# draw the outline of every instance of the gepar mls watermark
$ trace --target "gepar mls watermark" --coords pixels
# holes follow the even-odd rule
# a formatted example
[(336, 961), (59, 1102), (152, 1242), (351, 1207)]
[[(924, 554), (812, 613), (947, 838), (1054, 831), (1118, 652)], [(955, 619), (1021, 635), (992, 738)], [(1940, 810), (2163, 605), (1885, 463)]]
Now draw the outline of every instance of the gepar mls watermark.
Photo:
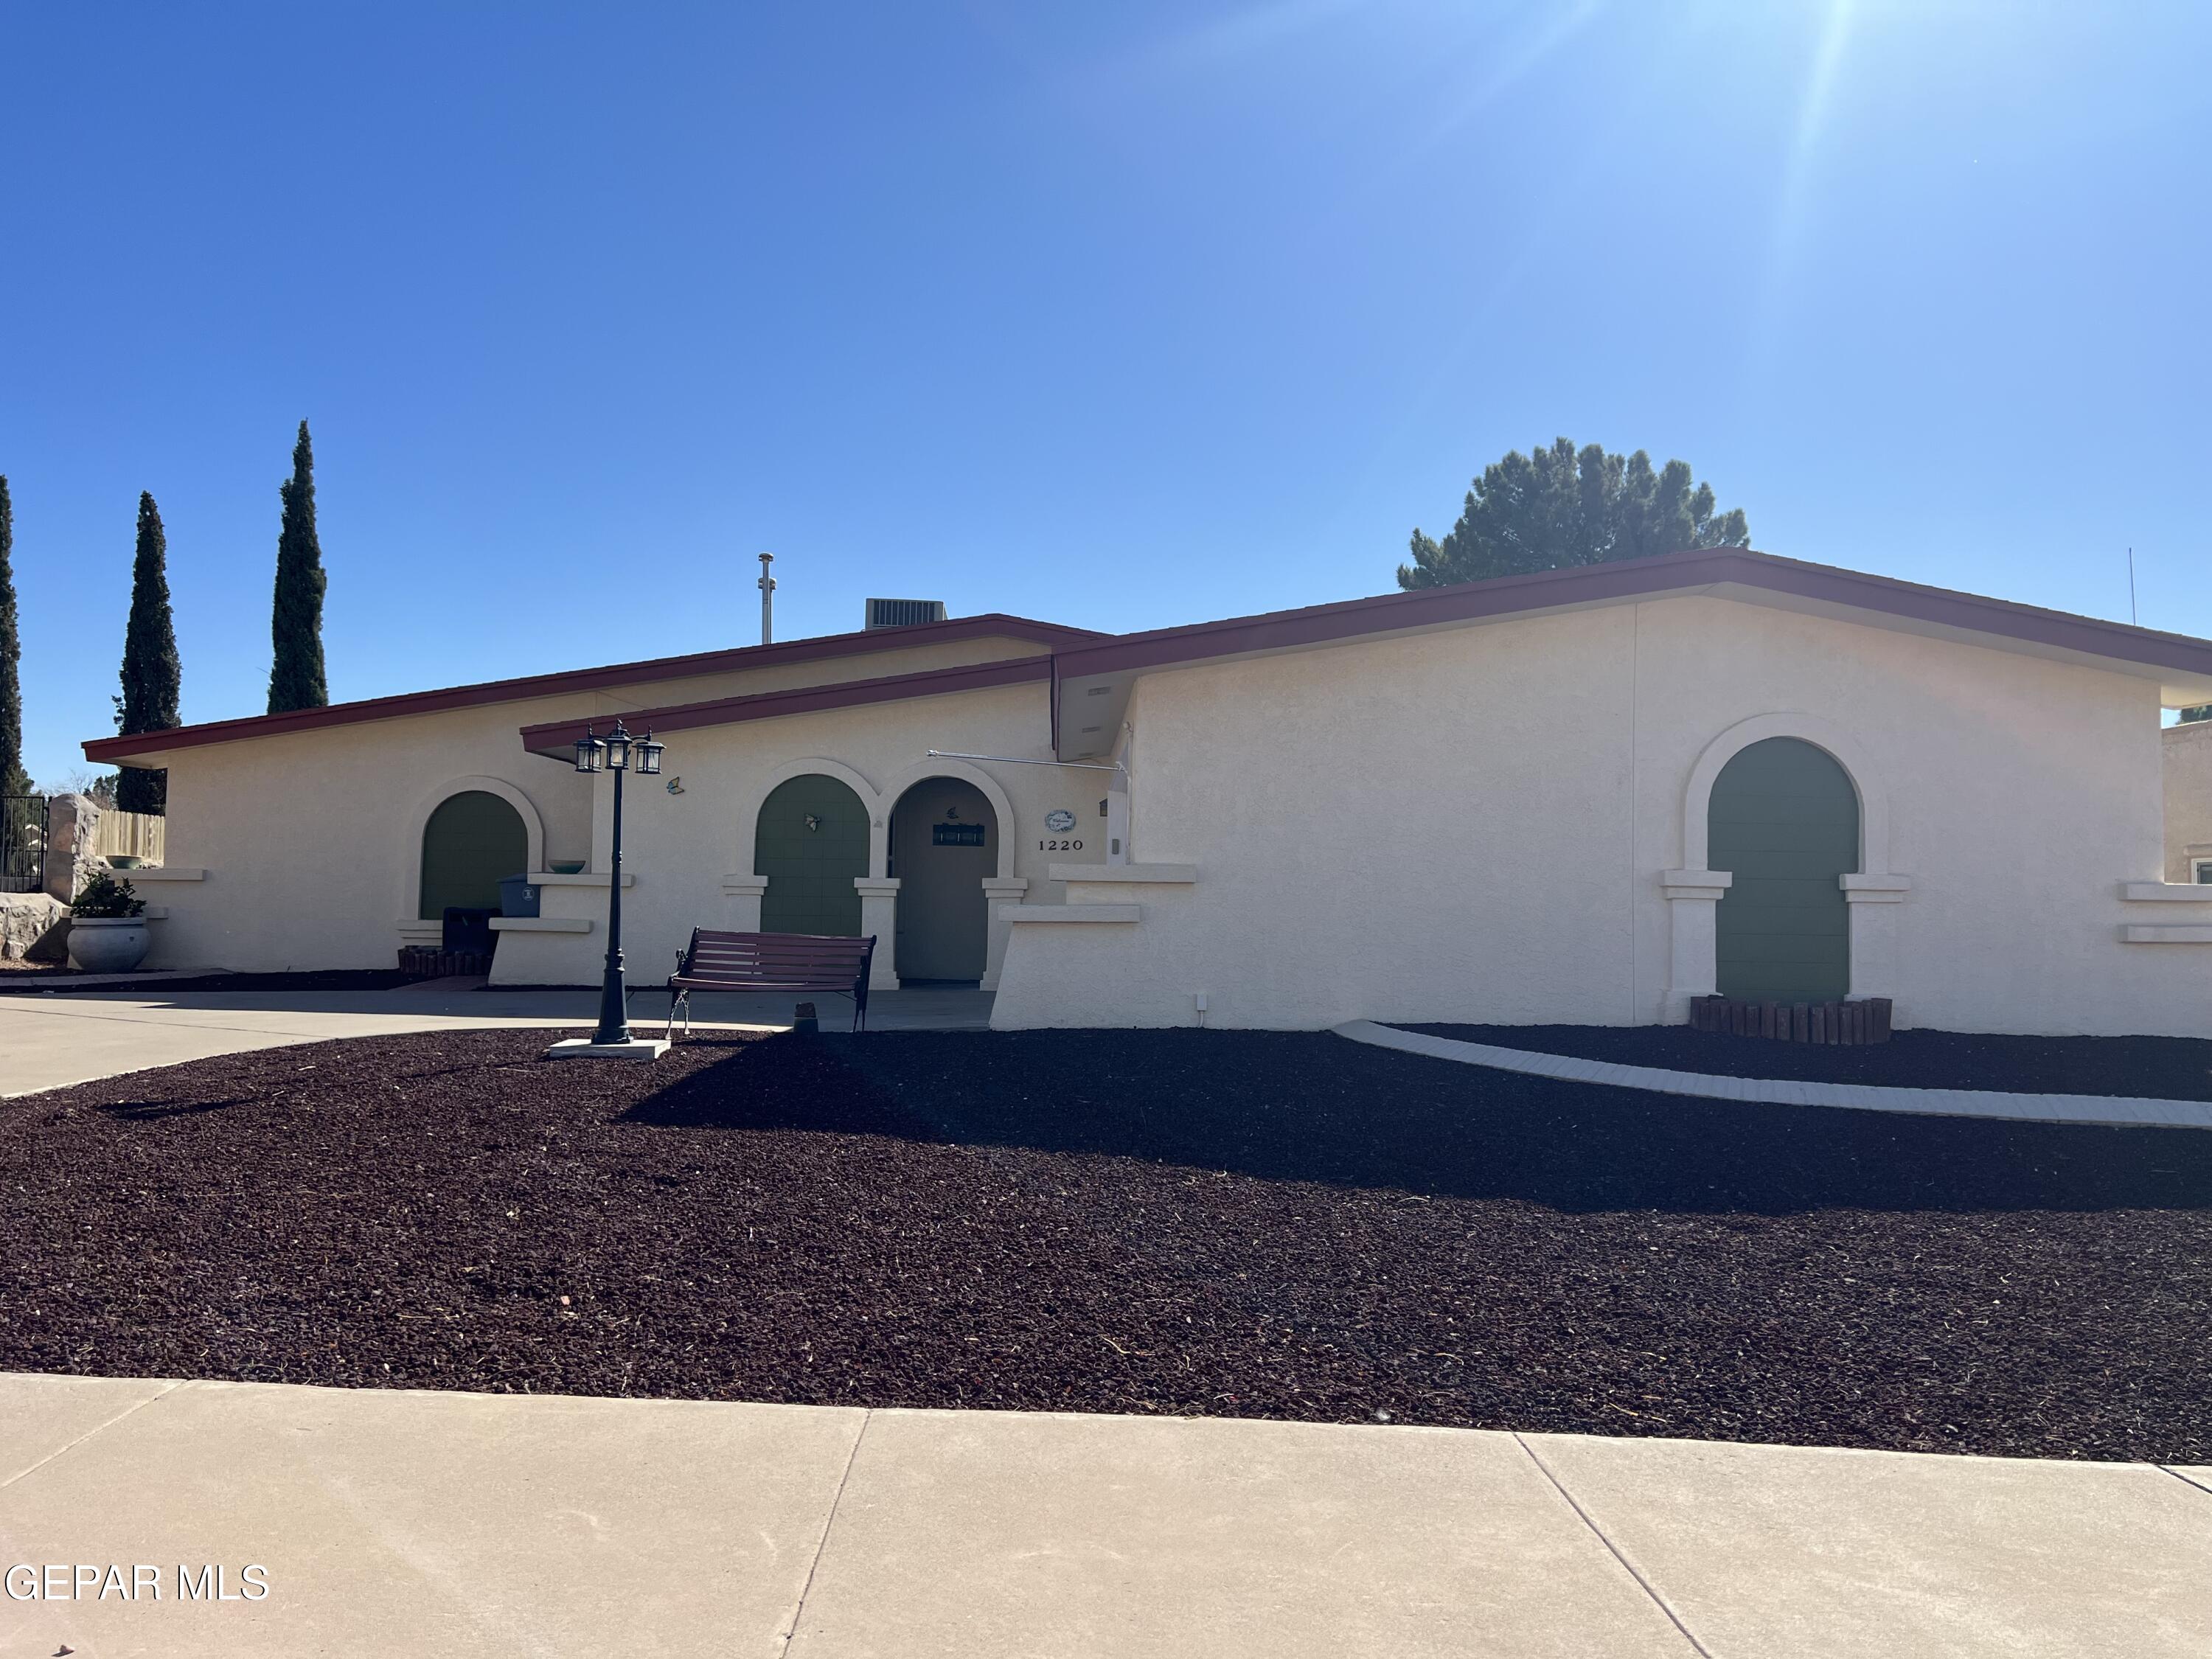
[(18, 1564), (9, 1565), (0, 1577), (0, 1587), (10, 1601), (162, 1601), (220, 1602), (258, 1601), (271, 1594), (266, 1566), (252, 1563), (235, 1569), (224, 1564), (176, 1565), (173, 1572), (150, 1564)]

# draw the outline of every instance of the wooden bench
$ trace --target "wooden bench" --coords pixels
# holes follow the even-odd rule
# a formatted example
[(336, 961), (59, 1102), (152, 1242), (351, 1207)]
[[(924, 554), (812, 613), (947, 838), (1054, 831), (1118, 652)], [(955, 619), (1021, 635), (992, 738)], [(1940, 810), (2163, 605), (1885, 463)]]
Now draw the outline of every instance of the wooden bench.
[(825, 993), (846, 995), (854, 1002), (854, 1030), (865, 1030), (869, 975), (876, 937), (823, 936), (786, 933), (751, 933), (695, 929), (666, 985), (672, 999), (665, 1038), (672, 1035), (679, 1007), (683, 1011), (687, 1037), (690, 1030), (690, 993), (693, 990), (764, 993)]

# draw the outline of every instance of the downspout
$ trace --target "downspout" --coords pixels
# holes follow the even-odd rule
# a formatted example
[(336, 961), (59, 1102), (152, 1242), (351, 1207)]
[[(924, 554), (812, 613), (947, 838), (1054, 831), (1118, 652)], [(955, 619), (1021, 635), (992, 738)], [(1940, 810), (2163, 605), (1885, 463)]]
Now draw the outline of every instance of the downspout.
[(1107, 863), (1111, 866), (1128, 864), (1130, 826), (1129, 763), (1133, 736), (1132, 728), (1125, 722), (1115, 757), (1115, 770), (1109, 782), (1107, 808), (1109, 844)]

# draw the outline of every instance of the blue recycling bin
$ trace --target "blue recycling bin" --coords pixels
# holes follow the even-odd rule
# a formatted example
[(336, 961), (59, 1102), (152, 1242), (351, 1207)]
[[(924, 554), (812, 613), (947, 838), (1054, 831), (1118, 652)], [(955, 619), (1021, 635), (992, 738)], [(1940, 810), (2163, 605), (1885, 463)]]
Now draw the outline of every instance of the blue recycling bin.
[(538, 917), (540, 913), (541, 887), (528, 881), (526, 874), (518, 874), (500, 879), (499, 885), (501, 900), (500, 913), (506, 917)]

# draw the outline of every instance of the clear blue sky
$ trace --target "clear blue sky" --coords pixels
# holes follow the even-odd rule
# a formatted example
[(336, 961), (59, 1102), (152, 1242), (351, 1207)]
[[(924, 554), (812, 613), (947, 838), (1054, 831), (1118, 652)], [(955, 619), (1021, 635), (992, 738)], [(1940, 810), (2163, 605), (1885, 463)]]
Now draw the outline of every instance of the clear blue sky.
[(2212, 635), (2208, 492), (2212, 9), (2197, 3), (1428, 3), (416, 6), (15, 7), (0, 76), (0, 464), (15, 494), (29, 768), (47, 781), (82, 765), (76, 742), (109, 731), (138, 490), (154, 491), (167, 524), (187, 720), (263, 711), (279, 482), (299, 417), (314, 428), (334, 698), (747, 642), (757, 636), (754, 553), (777, 552), (781, 634), (843, 631), (874, 592), (1125, 629), (1386, 591), (1413, 526), (1442, 534), (1483, 463), (1558, 435), (1688, 459), (1769, 550), (2124, 619), (2132, 542), (2145, 623)]

